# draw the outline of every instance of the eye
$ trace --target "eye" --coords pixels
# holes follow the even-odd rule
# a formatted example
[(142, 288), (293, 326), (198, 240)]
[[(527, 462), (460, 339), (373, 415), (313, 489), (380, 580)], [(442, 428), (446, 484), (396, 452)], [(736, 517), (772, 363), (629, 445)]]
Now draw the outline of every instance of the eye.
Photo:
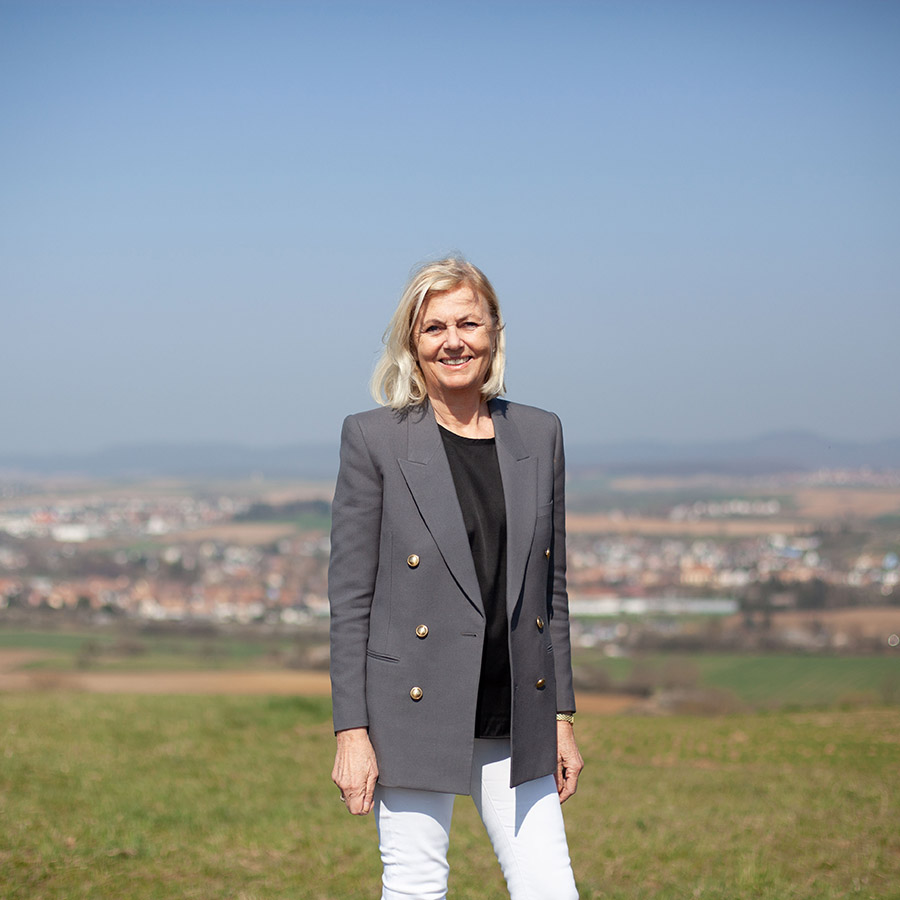
[(480, 327), (480, 323), (472, 321), (466, 321), (460, 327), (463, 331), (472, 332)]
[(436, 324), (432, 324), (425, 327), (422, 331), (423, 334), (432, 335), (438, 335), (443, 331), (443, 327)]

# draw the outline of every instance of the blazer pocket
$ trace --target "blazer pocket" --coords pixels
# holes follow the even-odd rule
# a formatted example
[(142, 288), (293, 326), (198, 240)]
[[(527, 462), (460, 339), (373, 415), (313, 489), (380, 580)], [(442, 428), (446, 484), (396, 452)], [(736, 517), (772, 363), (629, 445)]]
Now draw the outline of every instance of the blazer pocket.
[(401, 659), (387, 654), (379, 653), (375, 651), (367, 649), (366, 654), (368, 658), (393, 663), (399, 663)]
[(538, 518), (552, 514), (553, 510), (553, 501), (548, 502), (550, 503), (540, 505), (538, 506), (536, 516)]

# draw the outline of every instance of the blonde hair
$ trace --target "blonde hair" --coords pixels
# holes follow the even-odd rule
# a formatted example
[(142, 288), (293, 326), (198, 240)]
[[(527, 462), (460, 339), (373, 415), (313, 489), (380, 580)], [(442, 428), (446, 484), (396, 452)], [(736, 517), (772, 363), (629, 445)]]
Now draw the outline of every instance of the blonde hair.
[(423, 403), (427, 397), (426, 385), (416, 357), (413, 331), (423, 304), (433, 295), (467, 285), (486, 303), (491, 321), (490, 326), (493, 350), (490, 364), (480, 392), (486, 401), (505, 393), (505, 333), (498, 299), (489, 279), (476, 267), (461, 257), (450, 257), (424, 264), (414, 270), (403, 292), (383, 337), (384, 349), (374, 371), (370, 384), (372, 396), (378, 404), (400, 410)]

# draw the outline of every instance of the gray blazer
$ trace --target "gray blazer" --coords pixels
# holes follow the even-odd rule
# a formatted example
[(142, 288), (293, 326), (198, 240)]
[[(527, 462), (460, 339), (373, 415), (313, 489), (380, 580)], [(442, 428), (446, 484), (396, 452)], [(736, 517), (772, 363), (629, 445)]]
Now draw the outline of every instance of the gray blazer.
[[(485, 618), (477, 576), (450, 469), (432, 409), (427, 405), (402, 414), (385, 407), (347, 417), (343, 425), (340, 469), (333, 503), (329, 584), (331, 611), (331, 675), (335, 730), (368, 726), (383, 785), (468, 794)], [(565, 545), (564, 456), (560, 420), (549, 412), (497, 399), (490, 404), (507, 513), (507, 606), (513, 691), (511, 735), (511, 787), (556, 771), (556, 711), (575, 710), (570, 657)]]

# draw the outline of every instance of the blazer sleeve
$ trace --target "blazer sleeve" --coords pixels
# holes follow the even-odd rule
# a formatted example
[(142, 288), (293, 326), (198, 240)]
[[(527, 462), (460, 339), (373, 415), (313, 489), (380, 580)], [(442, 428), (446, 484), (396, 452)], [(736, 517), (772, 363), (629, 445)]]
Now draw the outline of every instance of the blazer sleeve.
[(554, 415), (556, 431), (554, 441), (553, 466), (554, 477), (553, 536), (551, 551), (551, 607), (550, 626), (551, 638), (554, 650), (554, 659), (557, 690), (557, 711), (575, 711), (575, 702), (572, 669), (566, 567), (565, 456), (561, 423), (558, 417)]
[(341, 441), (340, 465), (332, 508), (331, 548), (328, 575), (328, 589), (331, 617), (330, 621), (331, 673), (334, 731), (369, 726), (366, 699), (366, 652), (369, 630), (369, 620), (378, 566), (383, 496), (383, 478), (369, 451), (360, 423), (354, 415), (344, 420)]

